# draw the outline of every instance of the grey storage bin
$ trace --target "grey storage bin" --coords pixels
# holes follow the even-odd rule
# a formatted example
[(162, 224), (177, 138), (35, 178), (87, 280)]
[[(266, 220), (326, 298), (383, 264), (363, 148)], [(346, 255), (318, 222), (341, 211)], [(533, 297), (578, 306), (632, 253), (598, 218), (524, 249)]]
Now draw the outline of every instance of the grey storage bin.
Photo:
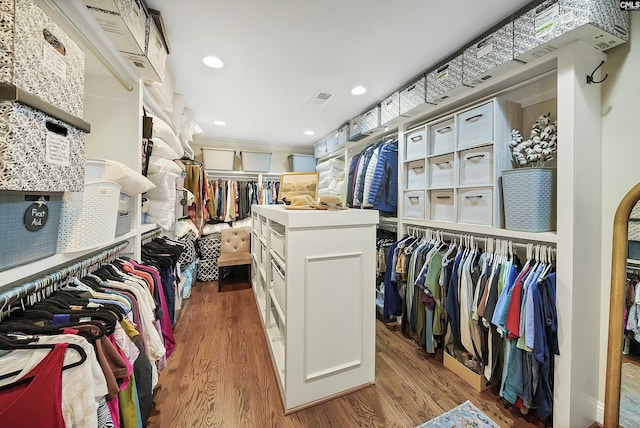
[(62, 193), (42, 194), (4, 191), (0, 193), (0, 244), (0, 271), (54, 255), (57, 248), (58, 234), (62, 204)]
[(400, 98), (399, 91), (397, 91), (382, 101), (380, 106), (381, 124), (386, 125), (395, 123), (399, 120), (400, 116)]
[(118, 219), (117, 217), (115, 236), (119, 236), (129, 232), (131, 229), (131, 211), (127, 212), (118, 212)]
[(341, 148), (342, 147), (349, 141), (349, 135), (350, 127), (348, 123), (341, 127), (337, 130), (338, 138), (338, 144)]
[(426, 76), (421, 76), (420, 78), (399, 91), (399, 99), (400, 115), (409, 116), (414, 113), (424, 110), (428, 105), (426, 102)]
[(434, 70), (428, 73), (427, 76), (426, 101), (430, 103), (436, 104), (450, 97), (458, 94), (469, 88), (463, 84), (463, 55), (461, 54), (446, 62), (441, 64)]
[(555, 230), (556, 224), (556, 203), (555, 168), (521, 168), (503, 172), (502, 180), (504, 204), (505, 222), (505, 229), (530, 232), (546, 232)]
[(363, 132), (363, 127), (362, 116), (358, 116), (350, 120), (349, 125), (349, 141), (357, 141), (367, 136)]
[(629, 40), (629, 17), (627, 12), (620, 10), (620, 2), (613, 0), (545, 0), (517, 18), (514, 23), (514, 58), (524, 62), (528, 62), (547, 54), (575, 40), (582, 40), (597, 49), (603, 51), (623, 43)]
[(514, 29), (513, 22), (509, 22), (489, 35), (478, 40), (464, 51), (463, 62), (463, 83), (472, 86), (476, 86), (494, 77), (505, 73), (521, 66), (520, 62), (514, 60)]
[(361, 115), (362, 132), (369, 134), (381, 129), (381, 114), (380, 105), (378, 105), (373, 108), (367, 111)]
[(289, 170), (293, 172), (315, 172), (316, 162), (314, 155), (294, 154), (288, 156), (289, 164)]

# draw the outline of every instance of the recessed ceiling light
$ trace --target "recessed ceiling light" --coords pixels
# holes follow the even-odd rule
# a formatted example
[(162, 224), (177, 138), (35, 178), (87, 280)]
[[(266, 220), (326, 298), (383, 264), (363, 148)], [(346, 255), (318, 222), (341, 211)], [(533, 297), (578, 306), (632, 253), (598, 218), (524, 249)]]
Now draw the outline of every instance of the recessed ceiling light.
[(214, 125), (221, 126), (225, 126), (226, 124), (227, 123), (221, 120), (215, 120), (214, 123)]
[(361, 95), (365, 93), (366, 93), (366, 88), (361, 86), (355, 86), (351, 91), (352, 94), (355, 95)]
[(217, 57), (213, 56), (208, 56), (203, 58), (203, 63), (208, 66), (212, 68), (222, 68), (224, 64), (223, 64), (222, 60)]
[(311, 130), (307, 130), (303, 133), (306, 135), (313, 135), (314, 133), (315, 132)]

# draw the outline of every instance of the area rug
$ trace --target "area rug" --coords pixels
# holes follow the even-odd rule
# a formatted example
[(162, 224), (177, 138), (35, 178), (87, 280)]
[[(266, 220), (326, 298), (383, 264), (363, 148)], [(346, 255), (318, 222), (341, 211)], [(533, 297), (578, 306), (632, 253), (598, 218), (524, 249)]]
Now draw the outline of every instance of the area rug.
[(620, 409), (620, 416), (619, 421), (621, 426), (628, 428), (636, 427), (640, 426), (638, 419), (638, 410), (640, 407), (640, 367), (631, 363), (622, 364), (621, 386)]
[(466, 402), (439, 416), (417, 427), (418, 428), (499, 428), (499, 426), (474, 405), (469, 401)]

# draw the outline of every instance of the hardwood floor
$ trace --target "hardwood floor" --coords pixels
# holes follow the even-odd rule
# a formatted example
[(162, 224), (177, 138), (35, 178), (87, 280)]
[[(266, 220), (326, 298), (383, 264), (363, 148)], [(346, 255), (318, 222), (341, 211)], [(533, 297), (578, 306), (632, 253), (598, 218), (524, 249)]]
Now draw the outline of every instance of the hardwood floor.
[(185, 301), (176, 330), (177, 348), (162, 373), (154, 397), (154, 409), (148, 423), (149, 428), (197, 427), (396, 427), (414, 427), (466, 401), (470, 400), (497, 423), (504, 427), (545, 427), (544, 423), (530, 415), (524, 416), (512, 406), (506, 406), (492, 389), (480, 394), (442, 366), (437, 357), (429, 356), (397, 331), (398, 327), (377, 322), (376, 363), (376, 385), (284, 417), (276, 380), (252, 291), (240, 289), (218, 292), (216, 282), (196, 284), (189, 299)]

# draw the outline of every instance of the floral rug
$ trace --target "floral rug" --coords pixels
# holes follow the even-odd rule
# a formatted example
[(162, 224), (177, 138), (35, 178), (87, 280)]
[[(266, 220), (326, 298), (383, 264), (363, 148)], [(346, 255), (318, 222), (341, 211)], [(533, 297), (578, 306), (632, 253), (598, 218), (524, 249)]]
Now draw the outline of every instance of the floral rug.
[(417, 427), (418, 428), (499, 428), (499, 426), (474, 405), (469, 401), (466, 402), (443, 414)]

